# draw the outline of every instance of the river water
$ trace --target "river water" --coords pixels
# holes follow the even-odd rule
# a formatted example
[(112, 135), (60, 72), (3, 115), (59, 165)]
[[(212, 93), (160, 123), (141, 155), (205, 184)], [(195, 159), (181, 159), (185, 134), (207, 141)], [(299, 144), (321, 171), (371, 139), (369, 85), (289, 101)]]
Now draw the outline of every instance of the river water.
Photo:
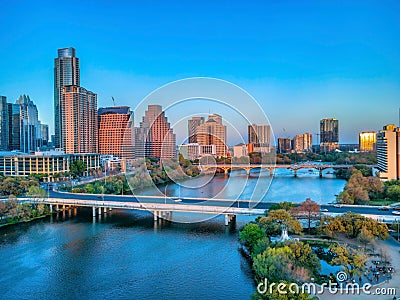
[[(75, 216), (74, 213), (50, 217), (41, 220), (0, 229), (0, 299), (7, 299), (248, 299), (255, 289), (250, 267), (238, 250), (237, 236), (239, 228), (255, 217), (238, 217), (236, 223), (226, 228), (222, 217), (195, 224), (183, 224), (160, 221), (154, 223), (151, 213), (131, 211), (113, 211), (96, 222), (92, 222), (91, 211), (80, 208)], [(270, 189), (262, 201), (288, 201), (299, 202), (309, 197), (320, 203), (325, 203), (334, 200), (334, 195), (340, 192), (346, 182), (336, 179), (319, 177), (306, 171), (295, 178), (284, 172), (274, 179)], [(215, 178), (209, 186), (197, 191), (182, 189), (170, 184), (166, 188), (169, 194), (176, 194), (204, 197), (214, 192), (226, 183), (227, 178), (222, 175)], [(231, 181), (234, 185), (246, 178), (245, 173), (239, 171), (231, 174)], [(252, 176), (240, 198), (246, 198), (246, 191), (251, 191)], [(230, 189), (225, 189), (225, 196), (229, 197)]]

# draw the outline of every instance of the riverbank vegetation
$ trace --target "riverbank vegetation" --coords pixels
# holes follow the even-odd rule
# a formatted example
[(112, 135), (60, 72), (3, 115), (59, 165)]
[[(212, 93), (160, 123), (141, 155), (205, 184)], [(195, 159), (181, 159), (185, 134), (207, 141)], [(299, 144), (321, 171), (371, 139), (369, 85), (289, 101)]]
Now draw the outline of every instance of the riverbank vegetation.
[[(385, 239), (389, 238), (388, 229), (386, 225), (354, 213), (347, 213), (341, 216), (333, 217), (321, 215), (316, 203), (308, 199), (298, 206), (288, 203), (278, 204), (265, 214), (267, 216), (257, 218), (255, 222), (251, 222), (242, 228), (239, 233), (239, 240), (243, 247), (243, 251), (250, 260), (254, 274), (256, 285), (263, 284), (266, 280), (270, 283), (282, 283), (286, 284), (295, 283), (300, 284), (313, 281), (320, 284), (329, 280), (336, 281), (334, 274), (321, 274), (320, 255), (330, 256), (327, 260), (332, 265), (342, 266), (342, 270), (352, 278), (357, 278), (363, 274), (368, 258), (366, 247), (369, 243), (373, 243), (375, 239)], [(252, 299), (269, 299), (273, 300), (300, 299), (314, 299), (310, 295), (302, 293), (288, 294), (278, 294), (275, 288), (272, 293), (268, 290), (264, 293), (255, 292)], [(283, 228), (287, 229), (289, 234), (296, 235), (301, 239), (291, 238), (283, 241), (278, 238), (270, 238), (279, 235)], [(303, 228), (299, 219), (307, 219), (307, 228)], [(313, 232), (310, 236), (310, 220), (314, 222)], [(341, 241), (343, 235), (345, 242)]]
[(342, 192), (337, 197), (338, 202), (344, 204), (364, 204), (385, 205), (396, 202), (400, 202), (400, 180), (395, 180), (383, 182), (378, 178), (364, 173), (360, 170), (352, 169), (351, 174)]
[[(22, 203), (17, 200), (12, 194), (8, 199), (0, 200), (0, 226), (18, 223), (21, 222), (25, 222), (51, 214), (50, 213), (48, 206), (42, 203), (30, 204), (32, 203)], [(46, 191), (37, 186), (30, 186), (28, 190), (25, 195), (34, 199), (38, 200), (42, 199), (46, 197)]]
[(40, 183), (40, 177), (38, 176), (19, 177), (13, 176), (3, 177), (5, 176), (0, 175), (0, 196), (15, 196), (15, 197), (24, 195), (28, 191), (30, 187), (34, 186), (39, 187)]

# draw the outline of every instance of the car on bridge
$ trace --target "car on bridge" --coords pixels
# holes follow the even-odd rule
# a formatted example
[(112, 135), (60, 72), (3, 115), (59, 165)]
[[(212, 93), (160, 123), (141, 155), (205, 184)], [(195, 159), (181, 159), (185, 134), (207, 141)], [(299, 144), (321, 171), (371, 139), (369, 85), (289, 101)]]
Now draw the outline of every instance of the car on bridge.
[(336, 208), (340, 208), (343, 206), (340, 204), (336, 204), (332, 206)]
[(385, 211), (389, 211), (390, 209), (390, 207), (388, 206), (382, 206), (378, 208), (378, 210)]
[(392, 214), (396, 215), (400, 215), (400, 211), (392, 211)]

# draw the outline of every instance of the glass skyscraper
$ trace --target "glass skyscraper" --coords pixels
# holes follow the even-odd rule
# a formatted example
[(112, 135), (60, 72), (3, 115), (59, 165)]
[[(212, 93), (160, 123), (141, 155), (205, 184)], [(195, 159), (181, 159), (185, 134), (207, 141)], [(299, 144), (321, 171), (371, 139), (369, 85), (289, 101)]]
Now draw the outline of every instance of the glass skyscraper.
[(0, 96), (0, 151), (7, 151), (9, 147), (9, 137), (8, 112), (8, 108), (6, 98), (5, 96)]
[(64, 48), (58, 49), (58, 57), (54, 61), (54, 109), (55, 123), (54, 121), (55, 129), (55, 148), (64, 148), (63, 141), (63, 115), (61, 109), (61, 103), (63, 95), (62, 96), (63, 87), (72, 85), (76, 86), (80, 86), (80, 77), (79, 58), (76, 57), (76, 51), (73, 47)]

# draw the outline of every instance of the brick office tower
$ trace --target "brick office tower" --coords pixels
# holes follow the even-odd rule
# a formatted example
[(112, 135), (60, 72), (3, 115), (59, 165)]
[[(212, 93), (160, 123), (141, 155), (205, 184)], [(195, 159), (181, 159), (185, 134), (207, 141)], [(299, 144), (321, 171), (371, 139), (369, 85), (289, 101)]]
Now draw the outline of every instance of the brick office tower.
[(113, 107), (99, 108), (98, 113), (99, 135), (99, 153), (113, 155), (122, 158), (122, 157), (133, 158), (132, 139), (133, 114), (128, 106), (119, 106), (117, 107)]

